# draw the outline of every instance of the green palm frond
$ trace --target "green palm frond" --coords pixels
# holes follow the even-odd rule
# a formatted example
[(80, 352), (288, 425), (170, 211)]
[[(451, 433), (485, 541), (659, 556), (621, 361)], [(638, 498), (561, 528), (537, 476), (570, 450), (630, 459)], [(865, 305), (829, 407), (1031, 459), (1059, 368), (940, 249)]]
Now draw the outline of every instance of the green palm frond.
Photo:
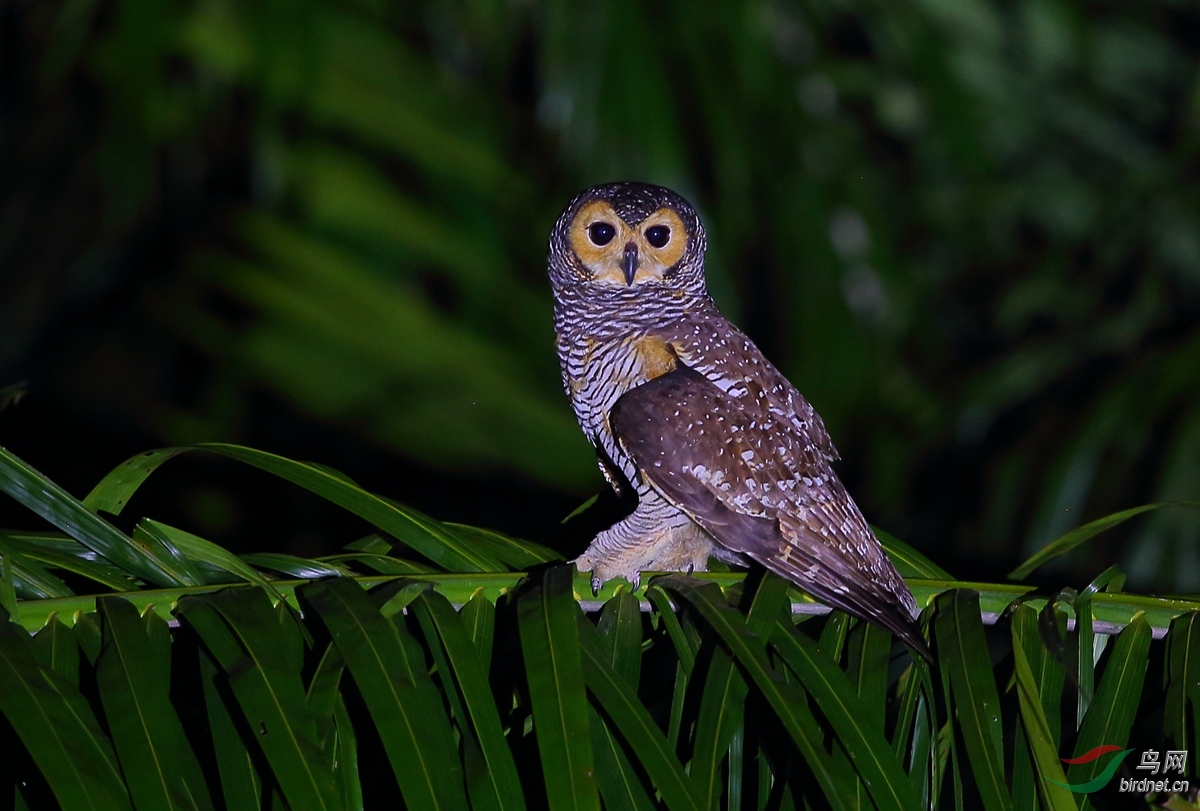
[[(1093, 782), (1105, 763), (1061, 764), (1099, 746), (1194, 746), (1200, 697), (1194, 694), (1200, 602), (1121, 594), (1121, 572), (1111, 569), (1082, 591), (1036, 597), (1029, 587), (909, 578), (933, 633), (935, 664), (914, 661), (877, 628), (822, 609), (775, 576), (716, 573), (654, 577), (636, 592), (612, 582), (592, 600), (589, 582), (550, 550), (488, 531), (440, 522), (364, 490), (336, 471), (236, 446), (209, 445), (140, 454), (114, 470), (81, 502), (6, 451), (0, 451), (0, 489), (59, 529), (56, 533), (0, 532), (4, 614), (0, 629), (0, 706), (28, 758), (6, 790), (30, 808), (55, 800), (62, 808), (217, 807), (363, 808), (398, 792), (407, 807), (513, 809), (546, 804), (556, 808), (801, 808), (816, 801), (834, 808), (935, 809), (976, 796), (986, 809), (1075, 807), (1066, 786)], [(233, 554), (190, 533), (144, 518), (129, 536), (109, 520), (164, 462), (186, 451), (214, 454), (271, 472), (366, 519), (379, 531), (326, 558)], [(884, 537), (903, 567), (926, 575), (946, 573), (896, 540)], [(1146, 701), (1165, 703), (1162, 728), (1148, 728), (1137, 708)], [(1162, 658), (1166, 688), (1145, 679), (1156, 657)], [(1080, 542), (1077, 530), (1041, 558)], [(998, 637), (984, 623), (1012, 628)]]

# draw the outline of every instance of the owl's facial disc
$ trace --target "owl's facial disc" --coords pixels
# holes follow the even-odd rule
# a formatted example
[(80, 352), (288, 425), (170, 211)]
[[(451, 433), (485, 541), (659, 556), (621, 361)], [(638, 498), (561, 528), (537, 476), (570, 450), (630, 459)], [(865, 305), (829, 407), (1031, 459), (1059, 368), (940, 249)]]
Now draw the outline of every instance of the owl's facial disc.
[(660, 208), (642, 221), (632, 226), (624, 221), (605, 200), (595, 200), (582, 207), (573, 220), (570, 229), (570, 244), (585, 269), (590, 273), (590, 281), (608, 286), (632, 286), (653, 280), (661, 282), (665, 272), (679, 262), (686, 250), (689, 238), (685, 227), (679, 216), (670, 208)]

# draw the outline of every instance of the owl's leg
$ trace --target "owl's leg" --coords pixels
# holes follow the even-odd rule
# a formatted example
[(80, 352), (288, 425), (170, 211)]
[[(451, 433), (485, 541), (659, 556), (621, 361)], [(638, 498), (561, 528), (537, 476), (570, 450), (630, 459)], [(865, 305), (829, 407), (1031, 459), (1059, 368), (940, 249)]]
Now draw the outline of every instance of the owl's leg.
[(583, 554), (573, 562), (579, 571), (591, 574), (593, 591), (598, 591), (605, 581), (621, 576), (637, 587), (642, 571), (705, 571), (714, 543), (711, 536), (675, 507), (666, 501), (656, 491), (641, 492), (637, 507), (631, 515), (598, 534)]

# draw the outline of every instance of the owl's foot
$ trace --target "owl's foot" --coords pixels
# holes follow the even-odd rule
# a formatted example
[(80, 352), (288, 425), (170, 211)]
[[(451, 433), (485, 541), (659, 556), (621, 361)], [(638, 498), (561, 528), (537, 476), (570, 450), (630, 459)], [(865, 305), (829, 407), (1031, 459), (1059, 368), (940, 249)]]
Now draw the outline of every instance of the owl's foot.
[(586, 553), (573, 561), (579, 573), (591, 574), (590, 583), (593, 595), (597, 597), (605, 582), (615, 578), (622, 578), (629, 582), (635, 592), (640, 586), (641, 569), (609, 565), (605, 562), (592, 561)]
[(597, 597), (605, 582), (615, 578), (622, 578), (629, 582), (635, 592), (640, 586), (641, 570), (632, 570), (622, 569), (618, 571), (616, 567), (594, 562), (585, 554), (573, 561), (579, 573), (591, 574), (590, 583), (593, 595)]
[(573, 562), (581, 573), (590, 573), (593, 593), (597, 594), (604, 583), (619, 576), (630, 582), (635, 590), (639, 587), (641, 574), (648, 571), (659, 572), (687, 572), (707, 570), (707, 561), (713, 546), (712, 538), (696, 525), (689, 522), (683, 525), (656, 529), (652, 532), (631, 538), (620, 530), (629, 528), (620, 523), (599, 534), (586, 551)]

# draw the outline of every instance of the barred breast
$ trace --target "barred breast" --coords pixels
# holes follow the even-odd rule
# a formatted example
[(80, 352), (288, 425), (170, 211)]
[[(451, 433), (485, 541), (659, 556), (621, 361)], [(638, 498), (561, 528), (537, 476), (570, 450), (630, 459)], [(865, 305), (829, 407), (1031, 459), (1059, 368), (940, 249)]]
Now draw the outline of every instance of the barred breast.
[[(618, 289), (584, 298), (571, 296), (568, 291), (558, 298), (555, 309), (556, 345), (560, 361), (563, 383), (575, 414), (586, 435), (621, 471), (627, 479), (641, 489), (636, 467), (614, 440), (607, 417), (616, 401), (627, 391), (675, 368), (676, 358), (664, 336), (690, 312), (704, 306), (704, 301), (671, 297), (666, 307), (662, 301), (639, 295), (633, 290)], [(616, 488), (610, 474), (601, 464), (601, 469)]]

